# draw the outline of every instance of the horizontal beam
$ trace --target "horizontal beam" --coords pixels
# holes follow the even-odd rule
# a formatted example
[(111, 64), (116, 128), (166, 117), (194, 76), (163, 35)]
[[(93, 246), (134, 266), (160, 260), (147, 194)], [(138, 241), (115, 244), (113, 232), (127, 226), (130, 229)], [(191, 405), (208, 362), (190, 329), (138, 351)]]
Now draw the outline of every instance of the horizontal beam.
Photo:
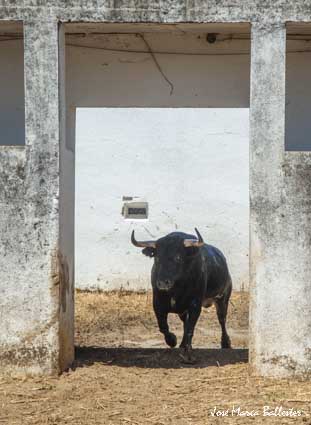
[(48, 19), (53, 17), (62, 22), (141, 22), (160, 23), (195, 22), (199, 23), (214, 22), (245, 22), (268, 21), (272, 20), (276, 22), (306, 22), (311, 21), (311, 4), (310, 0), (302, 2), (291, 2), (280, 0), (263, 4), (256, 0), (246, 2), (228, 0), (218, 1), (212, 0), (208, 1), (204, 0), (174, 0), (163, 2), (156, 0), (142, 1), (121, 1), (115, 2), (108, 0), (69, 0), (47, 1), (46, 6), (42, 6), (42, 1), (16, 0), (14, 6), (5, 0), (0, 0), (0, 20), (31, 20), (44, 18)]

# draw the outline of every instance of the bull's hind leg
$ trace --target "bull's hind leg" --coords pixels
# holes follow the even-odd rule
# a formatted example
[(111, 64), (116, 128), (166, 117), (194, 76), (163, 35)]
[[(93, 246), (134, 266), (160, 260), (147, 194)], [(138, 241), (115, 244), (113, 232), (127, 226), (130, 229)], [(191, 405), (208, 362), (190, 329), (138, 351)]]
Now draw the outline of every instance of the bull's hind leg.
[(226, 321), (228, 306), (229, 301), (231, 293), (231, 289), (227, 296), (226, 294), (221, 298), (216, 300), (215, 303), (218, 318), (222, 331), (221, 344), (221, 348), (231, 348), (231, 341), (226, 329)]

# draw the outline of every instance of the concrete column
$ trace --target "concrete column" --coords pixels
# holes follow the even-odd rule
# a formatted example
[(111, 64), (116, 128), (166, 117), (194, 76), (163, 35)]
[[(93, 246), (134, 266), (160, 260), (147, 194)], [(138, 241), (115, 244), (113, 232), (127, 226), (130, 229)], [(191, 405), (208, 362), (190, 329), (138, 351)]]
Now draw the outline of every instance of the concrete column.
[[(310, 259), (310, 202), (303, 198), (309, 194), (299, 195), (299, 186), (305, 184), (310, 185), (301, 175), (305, 178), (310, 170), (310, 161), (301, 159), (300, 166), (298, 160), (284, 151), (286, 30), (284, 24), (252, 24), (251, 81), (250, 148), (250, 235), (251, 255), (250, 266), (251, 280), (250, 291), (251, 295), (250, 314), (250, 363), (254, 372), (264, 376), (290, 377), (295, 375), (306, 377), (311, 371), (311, 345), (310, 280), (311, 276)], [(304, 173), (298, 170), (297, 166), (303, 169)]]
[(65, 68), (65, 39), (64, 26), (61, 26), (59, 33), (59, 67), (60, 73), (59, 77), (60, 87), (60, 163), (59, 230), (60, 230), (59, 241), (59, 262), (61, 275), (60, 286), (60, 337), (60, 369), (63, 370), (71, 363), (74, 357), (74, 259), (75, 205), (75, 109), (70, 108), (67, 101), (65, 79), (66, 75)]
[[(1, 212), (0, 228), (2, 239), (0, 246), (1, 291), (0, 304), (1, 317), (0, 324), (0, 354), (1, 372), (18, 373), (57, 373), (69, 366), (73, 359), (73, 299), (70, 293), (70, 272), (68, 264), (60, 249), (59, 184), (60, 180), (59, 151), (60, 145), (64, 143), (64, 121), (58, 111), (63, 104), (60, 93), (63, 88), (61, 78), (63, 74), (59, 59), (59, 52), (63, 49), (64, 37), (60, 36), (58, 23), (52, 20), (48, 21), (43, 20), (32, 22), (24, 22), (24, 52), (26, 145), (23, 149), (23, 154), (16, 156), (16, 161), (11, 164), (16, 174), (11, 182), (6, 181), (7, 190), (10, 195), (5, 198), (10, 215)], [(1, 170), (0, 182), (4, 182), (5, 170)]]

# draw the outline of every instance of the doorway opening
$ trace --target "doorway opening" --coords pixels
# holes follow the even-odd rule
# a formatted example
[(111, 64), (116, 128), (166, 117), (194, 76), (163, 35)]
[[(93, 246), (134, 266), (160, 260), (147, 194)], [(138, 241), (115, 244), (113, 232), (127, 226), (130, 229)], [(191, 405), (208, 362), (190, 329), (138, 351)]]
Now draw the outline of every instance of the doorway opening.
[[(109, 290), (100, 294), (77, 294), (77, 345), (94, 344), (104, 346), (119, 345), (110, 332), (114, 323), (118, 334), (123, 334), (121, 345), (150, 347), (159, 345), (158, 332), (153, 328), (147, 339), (139, 338), (135, 341), (130, 335), (128, 323), (133, 323), (133, 331), (137, 336), (137, 324), (150, 315), (150, 323), (154, 326), (156, 320), (150, 312), (151, 302), (147, 301), (148, 311), (142, 307), (150, 295), (140, 293), (150, 288), (149, 277), (151, 263), (130, 244), (130, 233), (133, 228), (142, 239), (157, 238), (175, 230), (192, 232), (197, 226), (207, 241), (223, 250), (228, 259), (237, 292), (248, 289), (248, 127), (250, 52), (250, 33), (248, 25), (144, 25), (68, 24), (66, 28), (66, 75), (67, 131), (66, 148), (70, 153), (66, 171), (76, 163), (76, 217), (75, 234), (76, 260), (75, 271), (77, 288), (84, 291)], [(147, 217), (130, 220), (122, 215), (126, 202), (138, 202), (146, 206)], [(237, 347), (247, 347), (247, 320), (248, 308), (245, 293), (239, 299), (243, 299), (243, 329), (236, 336)], [(102, 306), (111, 319), (103, 317), (93, 305)], [(74, 233), (73, 217), (74, 200), (70, 199), (72, 218), (70, 226)], [(208, 335), (216, 346), (216, 336), (220, 331), (217, 325), (214, 335)], [(135, 302), (128, 290), (139, 290)], [(91, 318), (86, 326), (82, 323), (87, 317)], [(115, 311), (108, 310), (111, 305), (117, 306)]]

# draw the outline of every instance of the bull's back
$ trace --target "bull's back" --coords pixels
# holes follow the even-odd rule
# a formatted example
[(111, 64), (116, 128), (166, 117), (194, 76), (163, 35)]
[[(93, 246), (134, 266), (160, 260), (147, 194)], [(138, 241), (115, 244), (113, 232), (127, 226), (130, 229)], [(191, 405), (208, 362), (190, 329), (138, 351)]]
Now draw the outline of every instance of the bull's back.
[(231, 279), (226, 259), (223, 253), (217, 248), (211, 245), (205, 244), (201, 249), (202, 254), (205, 259), (206, 269), (206, 299), (211, 298), (217, 297), (221, 297), (226, 291), (231, 290)]

